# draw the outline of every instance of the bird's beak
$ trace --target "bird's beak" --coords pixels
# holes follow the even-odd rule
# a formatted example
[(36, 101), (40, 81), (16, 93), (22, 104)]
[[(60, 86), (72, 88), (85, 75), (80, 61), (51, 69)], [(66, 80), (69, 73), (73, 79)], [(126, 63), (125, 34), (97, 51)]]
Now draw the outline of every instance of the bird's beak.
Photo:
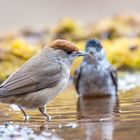
[(78, 51), (77, 53), (76, 51), (76, 56), (84, 56), (88, 55), (88, 53), (80, 51)]

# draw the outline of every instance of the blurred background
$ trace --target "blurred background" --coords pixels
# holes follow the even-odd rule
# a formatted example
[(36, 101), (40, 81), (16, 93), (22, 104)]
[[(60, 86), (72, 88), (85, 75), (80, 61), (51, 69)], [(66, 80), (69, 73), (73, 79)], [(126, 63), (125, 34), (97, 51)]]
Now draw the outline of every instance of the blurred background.
[[(84, 50), (85, 42), (87, 40), (90, 38), (96, 38), (100, 39), (103, 45), (108, 58), (115, 68), (121, 71), (138, 71), (140, 67), (140, 16), (139, 1), (137, 0), (132, 1), (124, 0), (125, 1), (117, 0), (103, 0), (105, 1), (97, 0), (54, 0), (14, 0), (10, 1), (6, 0), (0, 0), (0, 20), (1, 18), (0, 27), (0, 79), (1, 83), (4, 80), (20, 66), (31, 57), (36, 54), (40, 52), (45, 45), (58, 38), (66, 39), (74, 42), (78, 46), (80, 50)], [(75, 70), (79, 65), (81, 61), (81, 57), (74, 62), (72, 69), (72, 77)]]
[(133, 12), (140, 12), (139, 4), (140, 4), (139, 0), (132, 0), (134, 1), (128, 0), (98, 0), (47, 0), (11, 0), (13, 1), (5, 0), (0, 0), (0, 17), (1, 21), (0, 25), (0, 29), (5, 30), (10, 29), (14, 27), (21, 27), (26, 25), (37, 26), (41, 26), (52, 25), (56, 24), (56, 22), (64, 17), (69, 17), (74, 18), (74, 19), (85, 23), (97, 20), (98, 19), (104, 18), (116, 14), (122, 13), (126, 11)]
[[(90, 38), (96, 38), (100, 39), (103, 45), (109, 60), (117, 70), (140, 70), (140, 20), (139, 11), (140, 13), (139, 4), (140, 2), (137, 0), (132, 1), (124, 0), (125, 1), (117, 0), (113, 1), (109, 0), (103, 0), (105, 1), (97, 0), (54, 0), (14, 0), (10, 1), (6, 0), (0, 0), (0, 20), (1, 18), (0, 27), (0, 80), (1, 82), (6, 78), (27, 60), (35, 54), (40, 52), (43, 47), (50, 42), (58, 38), (66, 39), (74, 42), (78, 46), (80, 50), (84, 50), (85, 41)], [(73, 65), (72, 70), (72, 76), (74, 71), (79, 65), (81, 61), (79, 58)]]
[[(0, 20), (1, 18), (0, 27), (0, 60), (1, 58), (0, 67), (0, 80), (1, 82), (6, 78), (27, 60), (35, 54), (40, 52), (43, 47), (50, 42), (58, 38), (66, 39), (74, 42), (78, 46), (80, 50), (84, 50), (85, 41), (90, 38), (96, 38), (100, 39), (103, 45), (109, 60), (117, 70), (140, 70), (140, 38), (140, 21), (139, 12), (140, 12), (138, 0), (131, 1), (125, 0), (124, 1), (118, 0), (113, 1), (109, 0), (103, 0), (105, 1), (97, 0), (66, 0), (68, 1), (62, 0), (23, 0), (15, 0), (11, 1), (5, 0), (0, 0)], [(74, 71), (79, 65), (81, 61), (79, 58), (73, 65), (72, 70), (72, 76)], [(7, 69), (7, 71), (3, 70)]]

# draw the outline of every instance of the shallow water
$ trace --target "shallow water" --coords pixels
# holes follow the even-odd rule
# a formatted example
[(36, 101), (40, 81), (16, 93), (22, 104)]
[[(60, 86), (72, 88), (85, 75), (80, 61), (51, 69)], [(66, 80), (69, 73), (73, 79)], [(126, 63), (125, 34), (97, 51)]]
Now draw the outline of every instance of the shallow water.
[[(72, 84), (68, 84), (70, 85), (64, 90), (62, 94), (61, 94), (48, 104), (47, 109), (48, 113), (52, 116), (52, 120), (50, 122), (46, 123), (38, 110), (31, 111), (27, 111), (31, 117), (30, 121), (25, 123), (23, 120), (23, 116), (21, 112), (14, 106), (4, 105), (6, 104), (0, 104), (0, 121), (1, 125), (0, 130), (0, 136), (9, 139), (31, 139), (29, 138), (36, 139), (43, 139), (41, 140), (47, 139), (51, 140), (51, 139), (55, 140), (59, 139), (72, 140), (94, 140), (92, 139), (101, 140), (133, 140), (131, 139), (139, 140), (140, 138), (140, 88), (136, 88), (127, 92), (120, 93), (117, 97), (95, 98), (87, 98), (89, 99), (78, 98)], [(2, 125), (6, 122), (13, 122), (12, 124), (8, 124)], [(1, 130), (3, 130), (3, 134), (1, 134)], [(7, 128), (9, 129), (7, 133)], [(21, 127), (20, 129), (17, 127)]]

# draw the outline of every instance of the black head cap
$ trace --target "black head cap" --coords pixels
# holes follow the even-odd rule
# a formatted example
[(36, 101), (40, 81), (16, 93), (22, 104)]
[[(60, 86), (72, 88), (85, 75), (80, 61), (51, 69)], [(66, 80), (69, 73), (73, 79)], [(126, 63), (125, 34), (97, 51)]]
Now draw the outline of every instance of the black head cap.
[(102, 46), (99, 40), (95, 39), (91, 39), (87, 41), (86, 44), (86, 49), (90, 47), (92, 47), (96, 49), (98, 51), (100, 51), (102, 48)]

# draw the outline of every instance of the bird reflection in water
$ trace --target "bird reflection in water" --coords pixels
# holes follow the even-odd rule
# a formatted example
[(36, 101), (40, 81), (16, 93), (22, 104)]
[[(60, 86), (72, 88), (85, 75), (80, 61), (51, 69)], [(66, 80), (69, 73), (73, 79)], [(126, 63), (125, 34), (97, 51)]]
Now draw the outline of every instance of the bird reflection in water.
[(80, 122), (81, 127), (83, 127), (84, 131), (85, 140), (96, 139), (100, 140), (104, 139), (111, 140), (113, 136), (114, 124), (113, 124), (115, 116), (119, 109), (118, 100), (117, 96), (112, 96), (110, 97), (79, 97), (77, 104), (78, 115), (78, 119)]

